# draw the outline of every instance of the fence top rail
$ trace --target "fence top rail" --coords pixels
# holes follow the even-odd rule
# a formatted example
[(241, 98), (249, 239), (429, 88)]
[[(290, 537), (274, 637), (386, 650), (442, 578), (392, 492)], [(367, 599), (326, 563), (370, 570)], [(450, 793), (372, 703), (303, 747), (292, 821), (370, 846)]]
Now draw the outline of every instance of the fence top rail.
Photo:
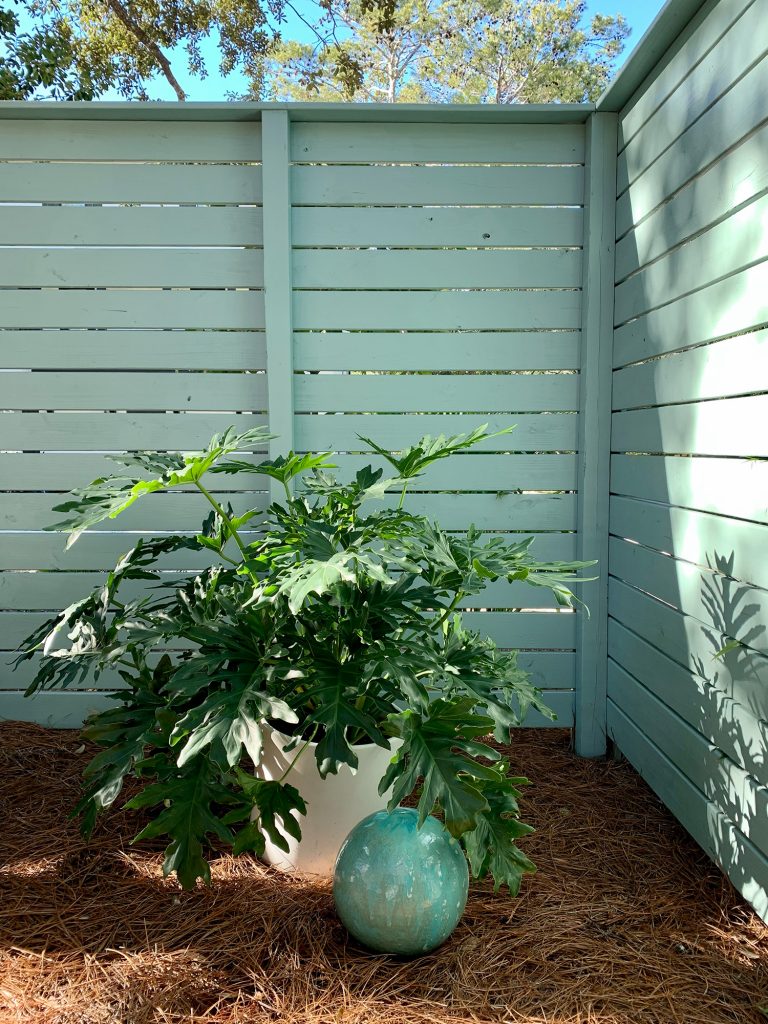
[(168, 121), (259, 121), (264, 112), (286, 110), (291, 121), (302, 122), (431, 122), (481, 124), (504, 123), (557, 123), (562, 124), (583, 123), (595, 109), (595, 104), (521, 104), (517, 105), (477, 104), (468, 105), (450, 104), (297, 103), (259, 103), (243, 101), (223, 102), (156, 102), (130, 101), (114, 102), (0, 101), (0, 119), (15, 120), (109, 120)]
[(604, 112), (619, 112), (636, 91), (654, 70), (678, 37), (707, 0), (668, 0), (632, 50), (618, 73), (597, 101), (597, 110)]

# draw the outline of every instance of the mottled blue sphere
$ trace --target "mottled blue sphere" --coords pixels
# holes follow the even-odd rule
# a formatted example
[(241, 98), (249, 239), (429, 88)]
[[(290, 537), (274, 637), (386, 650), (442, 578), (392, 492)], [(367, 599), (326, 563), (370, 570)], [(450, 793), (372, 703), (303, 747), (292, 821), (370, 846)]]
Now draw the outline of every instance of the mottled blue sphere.
[(391, 812), (378, 811), (362, 820), (350, 833), (342, 845), (335, 866), (333, 890), (338, 916), (352, 935), (373, 950), (402, 955), (412, 955), (428, 952), (444, 942), (458, 924), (466, 904), (469, 880), (467, 862), (460, 846), (434, 817), (428, 816), (421, 829), (417, 829), (418, 815), (414, 809), (398, 808)]

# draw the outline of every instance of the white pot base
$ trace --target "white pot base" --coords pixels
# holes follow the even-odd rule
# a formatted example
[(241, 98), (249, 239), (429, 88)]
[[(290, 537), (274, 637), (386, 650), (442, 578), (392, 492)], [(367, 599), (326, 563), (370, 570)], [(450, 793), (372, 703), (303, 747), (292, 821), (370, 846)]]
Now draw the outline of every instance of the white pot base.
[[(287, 834), (288, 852), (282, 850), (267, 838), (263, 860), (275, 868), (296, 874), (326, 877), (332, 876), (336, 858), (342, 843), (353, 827), (370, 814), (386, 807), (388, 797), (378, 795), (378, 785), (393, 755), (394, 743), (389, 750), (370, 744), (353, 746), (360, 762), (355, 773), (346, 765), (341, 765), (338, 774), (321, 779), (315, 756), (316, 744), (311, 743), (283, 781), (297, 788), (307, 805), (307, 815), (298, 815), (302, 834), (300, 843)], [(289, 765), (296, 759), (301, 743), (286, 754), (283, 749), (293, 739), (273, 730), (265, 729), (262, 761), (257, 773), (262, 778), (272, 781), (282, 779)]]

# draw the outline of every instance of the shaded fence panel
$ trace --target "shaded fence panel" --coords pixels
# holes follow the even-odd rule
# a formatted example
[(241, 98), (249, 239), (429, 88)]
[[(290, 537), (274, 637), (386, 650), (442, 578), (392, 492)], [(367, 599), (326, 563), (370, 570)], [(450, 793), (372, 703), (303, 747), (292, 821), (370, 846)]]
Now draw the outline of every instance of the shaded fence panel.
[[(4, 287), (0, 315), (0, 402), (2, 412), (0, 544), (0, 649), (8, 653), (42, 618), (82, 595), (141, 534), (198, 530), (202, 512), (196, 494), (177, 494), (148, 499), (133, 515), (105, 525), (65, 553), (63, 537), (39, 532), (58, 517), (51, 509), (71, 487), (116, 469), (107, 454), (146, 448), (191, 448), (205, 444), (210, 434), (235, 422), (244, 428), (266, 420), (260, 125), (157, 122), (77, 122), (5, 122), (0, 140), (0, 276)], [(98, 701), (94, 693), (45, 695), (26, 708), (19, 695), (31, 672), (3, 671), (3, 716), (24, 715), (73, 725)], [(225, 497), (243, 511), (266, 495), (236, 492)], [(166, 560), (167, 570), (189, 571), (197, 566), (182, 552)]]
[[(514, 125), (294, 124), (291, 142), (295, 445), (301, 449), (314, 446), (345, 451), (344, 470), (369, 462), (364, 434), (386, 446), (405, 446), (425, 432), (464, 431), (470, 423), (489, 422), (495, 429), (517, 423), (516, 431), (427, 474), (409, 501), (414, 511), (438, 517), (447, 529), (460, 529), (470, 522), (496, 533), (537, 533), (534, 550), (543, 557), (575, 558), (577, 432), (578, 428), (585, 132), (582, 125)], [(529, 594), (530, 588), (498, 589), (467, 621), (487, 629), (503, 647), (521, 647), (525, 664), (534, 670), (562, 724), (573, 722), (575, 616), (554, 612), (550, 598)]]
[[(43, 532), (64, 492), (114, 468), (107, 455), (128, 450), (194, 448), (231, 423), (242, 429), (266, 421), (279, 436), (273, 451), (335, 448), (344, 475), (371, 461), (362, 433), (396, 449), (427, 433), (467, 431), (483, 422), (518, 429), (475, 453), (431, 468), (410, 506), (458, 531), (470, 524), (512, 536), (534, 532), (540, 558), (576, 558), (585, 133), (583, 124), (307, 123), (270, 110), (259, 121), (23, 121), (6, 123), (0, 141), (0, 273), (5, 290), (0, 311), (0, 487), (0, 652), (10, 652), (38, 623), (88, 590), (139, 535), (196, 530), (203, 511), (195, 493), (152, 496), (117, 520), (85, 534), (68, 553), (61, 536)], [(578, 617), (555, 609), (548, 593), (519, 584), (490, 586), (482, 604), (464, 601), (467, 624), (487, 631), (503, 647), (517, 647), (564, 725), (573, 725)], [(0, 675), (2, 714), (76, 725), (99, 698), (92, 690), (22, 700), (31, 669)], [(226, 479), (226, 498), (238, 512), (268, 501), (269, 493), (246, 490), (251, 484)], [(198, 570), (206, 561), (186, 551), (167, 556), (161, 567), (170, 574)], [(100, 687), (119, 686), (118, 678), (101, 677)]]
[(763, 916), (768, 914), (768, 466), (764, 425), (768, 411), (768, 224), (765, 91), (767, 84), (765, 20), (768, 13), (764, 0), (724, 0), (704, 6), (667, 57), (621, 112), (618, 176), (610, 542), (608, 733), (677, 816)]

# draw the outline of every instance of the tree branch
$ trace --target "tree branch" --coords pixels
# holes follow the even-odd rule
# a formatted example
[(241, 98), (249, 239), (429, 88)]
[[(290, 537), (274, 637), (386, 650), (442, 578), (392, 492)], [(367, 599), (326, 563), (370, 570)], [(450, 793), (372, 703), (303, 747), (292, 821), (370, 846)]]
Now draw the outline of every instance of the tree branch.
[(149, 37), (147, 33), (137, 21), (133, 18), (120, 0), (106, 0), (107, 5), (124, 26), (152, 55), (180, 101), (186, 100), (186, 94), (173, 73), (169, 60), (162, 51), (157, 43)]

